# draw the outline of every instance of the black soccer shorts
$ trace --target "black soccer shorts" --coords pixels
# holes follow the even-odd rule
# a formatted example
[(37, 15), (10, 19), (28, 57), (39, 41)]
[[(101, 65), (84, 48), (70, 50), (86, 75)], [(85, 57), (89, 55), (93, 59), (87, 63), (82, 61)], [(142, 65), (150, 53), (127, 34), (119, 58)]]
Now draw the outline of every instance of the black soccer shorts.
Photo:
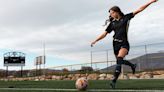
[[(116, 41), (113, 41), (113, 46), (114, 54), (117, 56), (119, 54), (119, 50), (122, 48), (126, 48), (128, 51), (129, 53), (130, 47), (129, 42), (127, 41), (120, 42)], [(128, 54), (128, 53), (127, 52), (127, 54)]]

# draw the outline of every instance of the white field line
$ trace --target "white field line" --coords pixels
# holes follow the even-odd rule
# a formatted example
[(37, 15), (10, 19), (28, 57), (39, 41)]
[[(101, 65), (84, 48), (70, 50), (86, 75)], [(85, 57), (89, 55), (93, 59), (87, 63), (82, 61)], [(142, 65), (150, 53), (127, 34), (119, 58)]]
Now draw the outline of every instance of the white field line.
[[(120, 90), (114, 89), (115, 90), (110, 89), (112, 90), (108, 89), (89, 89), (86, 91), (97, 92), (164, 92), (164, 90), (124, 90), (118, 89)], [(79, 91), (76, 89), (58, 89), (44, 88), (0, 88), (0, 90), (26, 90), (33, 91), (31, 90), (36, 91), (34, 90), (39, 91), (41, 90), (46, 91)]]

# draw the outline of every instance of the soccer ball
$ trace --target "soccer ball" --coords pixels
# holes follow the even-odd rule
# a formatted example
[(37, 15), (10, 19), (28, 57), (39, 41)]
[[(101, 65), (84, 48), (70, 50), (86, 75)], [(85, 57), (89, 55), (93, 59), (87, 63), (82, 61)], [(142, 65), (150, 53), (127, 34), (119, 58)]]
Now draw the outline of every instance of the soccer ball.
[(77, 78), (75, 85), (78, 90), (86, 90), (88, 86), (88, 82), (86, 78), (79, 78), (78, 80)]

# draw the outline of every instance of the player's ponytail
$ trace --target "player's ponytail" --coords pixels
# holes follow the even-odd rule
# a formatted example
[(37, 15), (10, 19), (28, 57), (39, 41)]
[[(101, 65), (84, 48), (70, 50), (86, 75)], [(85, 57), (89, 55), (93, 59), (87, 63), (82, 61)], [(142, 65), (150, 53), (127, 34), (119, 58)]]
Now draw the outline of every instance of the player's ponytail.
[(103, 26), (105, 26), (109, 23), (107, 22), (112, 22), (114, 18), (113, 19), (110, 15), (109, 17), (110, 18), (105, 21), (105, 25)]

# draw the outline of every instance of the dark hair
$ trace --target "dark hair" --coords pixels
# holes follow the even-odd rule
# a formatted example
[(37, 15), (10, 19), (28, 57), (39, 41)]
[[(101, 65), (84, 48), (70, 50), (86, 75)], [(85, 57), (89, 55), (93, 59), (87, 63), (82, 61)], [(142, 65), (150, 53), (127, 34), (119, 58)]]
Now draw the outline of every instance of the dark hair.
[[(123, 18), (124, 14), (118, 6), (113, 6), (113, 7), (109, 9), (109, 13), (111, 9), (113, 11), (115, 12), (118, 12), (120, 16), (122, 16)], [(109, 17), (110, 18), (105, 21), (105, 25), (103, 26), (107, 25), (108, 22), (112, 22), (114, 18), (113, 19), (110, 15)]]
[(114, 7), (110, 8), (109, 13), (111, 9), (113, 11), (115, 12), (118, 12), (120, 16), (122, 16), (123, 18), (124, 14), (118, 6), (112, 6)]

